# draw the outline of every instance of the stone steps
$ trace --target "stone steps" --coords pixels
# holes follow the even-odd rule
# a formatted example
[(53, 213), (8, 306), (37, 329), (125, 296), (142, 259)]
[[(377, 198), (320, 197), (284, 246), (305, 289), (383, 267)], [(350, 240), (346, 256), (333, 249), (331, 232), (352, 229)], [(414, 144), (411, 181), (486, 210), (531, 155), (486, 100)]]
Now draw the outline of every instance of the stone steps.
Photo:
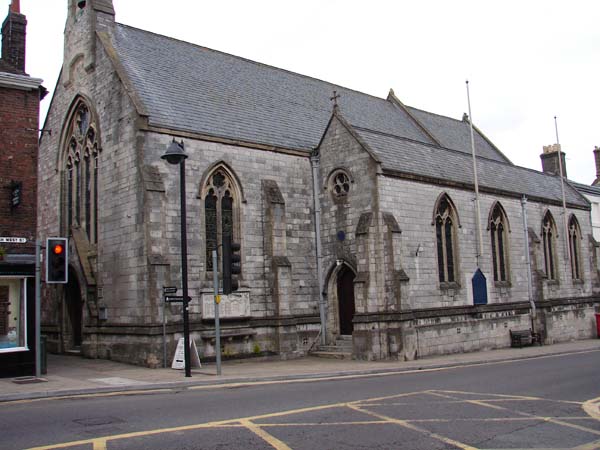
[(319, 345), (311, 354), (318, 357), (334, 359), (352, 359), (352, 336), (339, 336), (336, 340), (334, 344), (330, 345)]

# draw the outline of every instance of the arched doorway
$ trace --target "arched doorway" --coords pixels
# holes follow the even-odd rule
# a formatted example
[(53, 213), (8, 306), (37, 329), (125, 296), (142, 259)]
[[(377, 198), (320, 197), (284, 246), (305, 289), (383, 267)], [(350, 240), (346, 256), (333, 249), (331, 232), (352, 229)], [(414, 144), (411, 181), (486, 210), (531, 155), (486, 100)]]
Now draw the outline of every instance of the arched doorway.
[(339, 315), (339, 329), (341, 335), (352, 335), (353, 329), (353, 324), (352, 322), (355, 312), (354, 284), (355, 274), (348, 266), (344, 265), (339, 271), (337, 277), (337, 292)]
[(82, 342), (82, 326), (83, 304), (80, 286), (75, 271), (70, 268), (69, 271), (69, 280), (65, 292), (65, 299), (67, 315), (68, 315), (69, 328), (71, 332), (71, 338), (68, 342), (71, 344), (71, 349), (79, 349)]

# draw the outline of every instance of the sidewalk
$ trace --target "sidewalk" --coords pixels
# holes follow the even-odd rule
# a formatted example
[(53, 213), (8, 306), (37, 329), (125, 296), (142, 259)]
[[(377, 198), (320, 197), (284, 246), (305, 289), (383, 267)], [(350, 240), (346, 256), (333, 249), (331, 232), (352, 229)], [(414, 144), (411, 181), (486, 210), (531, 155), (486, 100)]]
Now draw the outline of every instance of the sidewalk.
[(284, 361), (277, 359), (251, 359), (223, 362), (221, 376), (216, 376), (216, 365), (212, 362), (192, 371), (192, 377), (186, 378), (183, 372), (171, 369), (150, 369), (111, 361), (86, 359), (81, 357), (60, 355), (48, 355), (48, 373), (43, 376), (48, 382), (17, 384), (10, 378), (0, 378), (0, 402), (60, 396), (175, 388), (183, 388), (191, 386), (211, 386), (229, 383), (242, 383), (367, 374), (430, 369), (481, 363), (497, 362), (586, 351), (600, 351), (600, 338), (551, 345), (501, 349), (489, 351), (432, 357), (414, 361), (370, 361), (340, 360), (309, 357)]

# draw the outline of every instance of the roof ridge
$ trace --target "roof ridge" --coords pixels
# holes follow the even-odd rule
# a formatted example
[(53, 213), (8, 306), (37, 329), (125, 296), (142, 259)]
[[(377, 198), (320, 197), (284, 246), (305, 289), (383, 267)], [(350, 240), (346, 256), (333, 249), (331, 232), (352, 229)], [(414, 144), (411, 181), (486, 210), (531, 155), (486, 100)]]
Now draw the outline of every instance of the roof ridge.
[(150, 34), (155, 36), (195, 47), (250, 63), (260, 66), (308, 79), (327, 84), (335, 88), (339, 88), (375, 99), (386, 103), (390, 103), (386, 98), (380, 97), (364, 92), (355, 89), (332, 83), (332, 82), (313, 77), (286, 69), (278, 67), (222, 51), (213, 49), (205, 46), (173, 37), (164, 35), (151, 31), (116, 22), (115, 25)]
[(411, 109), (417, 111), (444, 118), (449, 119), (458, 123), (464, 123), (464, 121), (460, 119), (456, 119), (452, 117), (443, 115), (441, 114), (432, 112), (419, 108), (408, 105), (405, 105), (406, 107)]

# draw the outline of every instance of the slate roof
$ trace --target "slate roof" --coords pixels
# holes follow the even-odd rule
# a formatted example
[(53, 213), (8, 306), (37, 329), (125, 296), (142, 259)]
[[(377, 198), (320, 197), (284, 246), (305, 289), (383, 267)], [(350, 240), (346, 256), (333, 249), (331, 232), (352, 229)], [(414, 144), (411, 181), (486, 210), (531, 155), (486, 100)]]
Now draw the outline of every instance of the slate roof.
[[(463, 152), (442, 148), (374, 131), (355, 127), (354, 130), (365, 144), (376, 154), (382, 165), (383, 169), (433, 179), (441, 179), (462, 184), (473, 185), (473, 165), (471, 156)], [(547, 199), (562, 202), (560, 178), (540, 172), (487, 158), (477, 158), (478, 181), (481, 188), (485, 187), (517, 195), (525, 195), (530, 198)], [(588, 203), (569, 183), (564, 183), (567, 204), (588, 207)]]
[[(410, 111), (444, 147), (466, 152), (472, 154), (469, 122), (455, 119), (423, 111), (412, 107), (407, 107)], [(479, 133), (474, 132), (475, 147), (479, 150), (479, 155), (484, 157), (509, 163), (510, 161), (483, 137)]]
[(569, 184), (570, 184), (581, 193), (587, 194), (600, 197), (600, 186), (587, 185), (568, 180)]
[[(150, 125), (249, 143), (310, 152), (319, 145), (332, 113), (331, 97), (335, 89), (339, 95), (339, 110), (347, 122), (358, 129), (363, 139), (380, 158), (385, 169), (472, 185), (472, 168), (469, 123), (409, 107), (405, 109), (393, 101), (376, 97), (313, 78), (124, 25), (115, 23), (112, 35), (112, 44), (127, 78), (147, 113)], [(500, 151), (476, 131), (475, 140), (481, 186), (532, 197), (561, 200), (560, 179), (539, 172), (514, 166)], [(588, 202), (571, 186), (567, 186), (567, 202), (588, 208)], [(433, 135), (442, 147), (431, 139)]]
[[(115, 24), (113, 44), (127, 75), (149, 115), (149, 124), (241, 141), (310, 151), (318, 145), (331, 115), (333, 90), (338, 92), (340, 109), (353, 125), (402, 136), (425, 143), (435, 143), (404, 110), (392, 102), (316, 79), (124, 25)], [(464, 123), (450, 119), (444, 123), (438, 118), (434, 134), (449, 147), (470, 152), (470, 141), (465, 148), (463, 140), (454, 137), (464, 135)], [(503, 161), (507, 160), (479, 136), (476, 147), (478, 154)], [(434, 116), (419, 110), (419, 117), (425, 122), (436, 123)]]

